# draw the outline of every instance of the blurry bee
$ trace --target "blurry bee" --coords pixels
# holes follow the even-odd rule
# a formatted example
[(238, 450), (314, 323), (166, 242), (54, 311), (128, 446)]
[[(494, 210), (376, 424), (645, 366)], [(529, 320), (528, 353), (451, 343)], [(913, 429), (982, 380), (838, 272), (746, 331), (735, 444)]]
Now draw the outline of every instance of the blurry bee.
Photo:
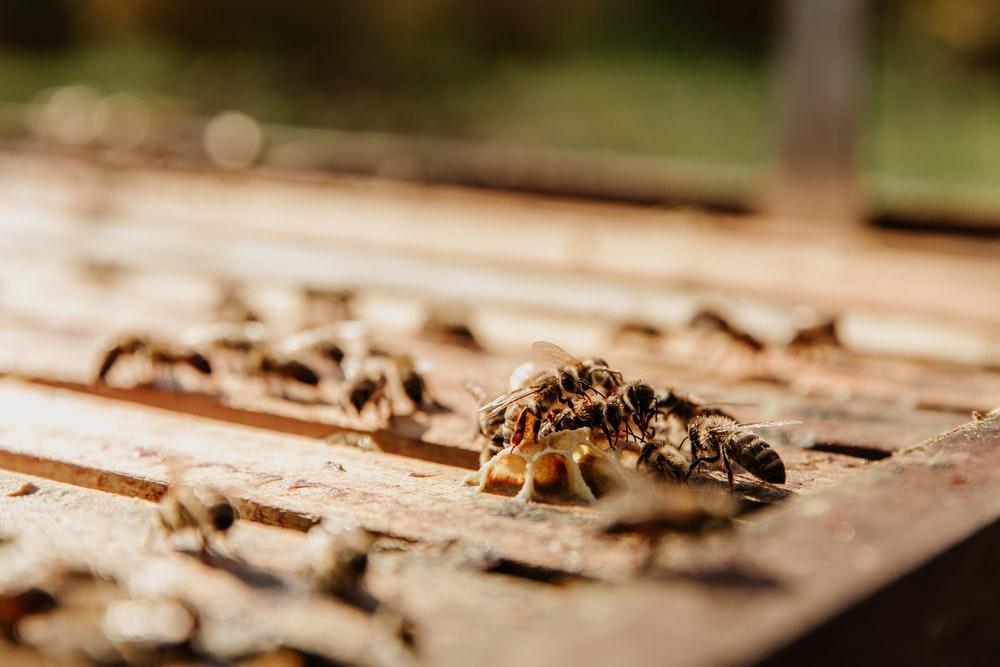
[(287, 399), (300, 400), (297, 393), (288, 391), (290, 387), (295, 387), (300, 390), (304, 389), (311, 394), (315, 394), (319, 390), (320, 376), (314, 369), (305, 363), (293, 358), (276, 356), (269, 352), (261, 352), (258, 357), (255, 370), (258, 376), (264, 380), (269, 392)]
[(124, 360), (130, 358), (134, 361), (137, 356), (147, 356), (151, 343), (147, 337), (139, 335), (125, 335), (115, 340), (104, 349), (93, 382), (97, 384), (104, 384), (113, 368), (120, 364)]
[(816, 361), (829, 362), (836, 360), (837, 353), (842, 353), (845, 349), (838, 333), (838, 322), (836, 318), (832, 317), (812, 325), (800, 328), (786, 345), (786, 350), (792, 354), (813, 357)]
[(397, 355), (391, 357), (394, 379), (402, 393), (413, 405), (417, 409), (421, 409), (433, 402), (429, 398), (426, 380), (411, 356), (407, 355)]
[[(663, 395), (657, 397), (655, 404), (656, 412), (666, 418), (675, 418), (686, 432), (689, 422), (697, 415), (716, 415), (733, 419), (731, 415), (719, 407), (707, 405), (705, 400), (691, 394), (687, 394), (668, 388)], [(734, 403), (728, 402), (731, 406)]]
[(984, 412), (973, 410), (971, 414), (974, 421), (981, 421), (1000, 418), (1000, 405), (988, 411)]
[(471, 327), (468, 323), (469, 315), (465, 308), (458, 304), (446, 304), (442, 305), (433, 305), (429, 307), (420, 328), (420, 334), (428, 338), (447, 344), (478, 351), (483, 349)]
[(330, 372), (339, 380), (344, 379), (344, 360), (347, 355), (344, 342), (341, 338), (340, 327), (322, 326), (297, 333), (282, 340), (275, 348), (284, 356), (301, 359), (307, 357), (329, 368)]
[(175, 370), (180, 367), (190, 368), (203, 377), (210, 379), (213, 371), (212, 365), (208, 358), (200, 352), (175, 347), (169, 344), (151, 339), (145, 336), (128, 335), (118, 339), (103, 351), (94, 380), (94, 384), (106, 384), (109, 374), (126, 359), (132, 359), (134, 369), (136, 363), (146, 363), (151, 374), (145, 378), (145, 383), (155, 383), (166, 376), (172, 388), (176, 386)]
[(670, 443), (664, 442), (647, 442), (643, 446), (636, 462), (636, 469), (652, 476), (662, 481), (673, 483), (686, 483), (690, 468), (690, 463), (682, 453)]
[(783, 484), (786, 478), (784, 465), (779, 455), (766, 441), (747, 429), (780, 426), (799, 422), (791, 421), (765, 422), (749, 424), (740, 424), (730, 417), (721, 415), (698, 415), (690, 421), (688, 436), (690, 440), (692, 459), (688, 475), (692, 474), (700, 465), (721, 460), (731, 488), (734, 483), (733, 463), (737, 464), (758, 479), (775, 484)]
[(345, 408), (349, 406), (357, 417), (361, 417), (368, 405), (374, 406), (377, 416), (381, 418), (382, 422), (387, 422), (392, 413), (391, 401), (386, 392), (387, 380), (385, 373), (380, 370), (360, 372), (346, 382), (344, 388), (343, 401)]
[(706, 309), (699, 312), (692, 318), (689, 324), (690, 328), (716, 334), (725, 338), (738, 347), (755, 354), (763, 352), (766, 347), (765, 343), (747, 332), (737, 327), (715, 311)]
[(324, 288), (313, 286), (307, 286), (301, 289), (302, 307), (302, 328), (312, 328), (353, 319), (353, 303), (356, 297), (356, 290), (348, 288)]
[(664, 332), (660, 327), (644, 321), (630, 319), (622, 322), (613, 330), (610, 337), (612, 344), (621, 345), (632, 343), (643, 346), (648, 350), (652, 351), (664, 340)]
[(318, 590), (362, 607), (371, 612), (375, 608), (367, 603), (373, 600), (363, 592), (364, 577), (369, 563), (369, 553), (375, 541), (375, 536), (362, 527), (339, 529), (327, 519), (309, 529), (307, 536), (306, 549), (310, 579)]
[(220, 321), (233, 323), (262, 322), (259, 314), (250, 307), (242, 295), (240, 286), (237, 282), (230, 280), (222, 280), (219, 284), (219, 296), (214, 309), (215, 315)]
[(192, 532), (198, 536), (199, 555), (205, 557), (209, 539), (215, 535), (223, 535), (231, 528), (238, 518), (238, 512), (231, 502), (220, 492), (210, 487), (195, 488), (173, 483), (158, 505), (157, 518), (158, 525), (168, 537), (184, 532)]
[[(480, 458), (481, 465), (490, 459), (504, 447), (503, 427), (505, 422), (505, 412), (493, 412), (492, 414), (479, 411), (476, 415), (478, 437), (482, 443)], [(478, 384), (467, 380), (463, 386), (477, 402), (479, 408), (490, 402), (484, 389)]]

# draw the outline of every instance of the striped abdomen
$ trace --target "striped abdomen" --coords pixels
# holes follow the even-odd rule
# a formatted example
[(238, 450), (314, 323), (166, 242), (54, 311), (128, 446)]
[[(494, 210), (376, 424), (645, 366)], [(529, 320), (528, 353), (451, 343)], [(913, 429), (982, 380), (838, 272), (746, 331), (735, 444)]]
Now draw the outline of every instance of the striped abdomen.
[(770, 483), (780, 484), (784, 483), (786, 478), (784, 465), (779, 455), (770, 445), (754, 433), (744, 431), (732, 434), (727, 446), (729, 458), (756, 477)]

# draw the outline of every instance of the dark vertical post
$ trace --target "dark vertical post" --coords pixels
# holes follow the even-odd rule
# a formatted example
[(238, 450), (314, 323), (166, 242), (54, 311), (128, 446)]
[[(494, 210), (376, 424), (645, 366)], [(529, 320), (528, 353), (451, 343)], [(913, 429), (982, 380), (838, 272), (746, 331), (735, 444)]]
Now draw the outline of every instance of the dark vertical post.
[(830, 221), (858, 221), (863, 213), (858, 178), (858, 152), (863, 72), (870, 5), (869, 0), (783, 0), (777, 69), (778, 117), (776, 162), (764, 207), (766, 212), (778, 216)]

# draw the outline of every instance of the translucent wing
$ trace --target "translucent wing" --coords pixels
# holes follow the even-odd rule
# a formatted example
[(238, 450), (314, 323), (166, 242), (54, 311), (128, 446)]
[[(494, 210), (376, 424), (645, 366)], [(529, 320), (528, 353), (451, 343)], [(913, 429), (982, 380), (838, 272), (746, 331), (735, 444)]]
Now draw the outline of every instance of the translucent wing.
[(525, 398), (539, 392), (541, 388), (535, 387), (526, 387), (503, 394), (479, 408), (478, 412), (488, 412), (488, 416), (491, 417), (506, 409), (509, 405)]
[(581, 361), (557, 345), (553, 343), (545, 341), (537, 341), (532, 344), (532, 350), (538, 358), (554, 363), (560, 366), (568, 365), (577, 366), (581, 364)]
[(721, 426), (711, 429), (714, 431), (722, 432), (744, 430), (749, 430), (761, 428), (774, 428), (803, 423), (799, 420), (773, 420), (771, 421), (765, 421), (749, 423), (737, 423), (727, 426)]
[(532, 384), (532, 382), (541, 372), (534, 363), (529, 361), (518, 366), (511, 374), (509, 378), (509, 389), (514, 390), (524, 388)]

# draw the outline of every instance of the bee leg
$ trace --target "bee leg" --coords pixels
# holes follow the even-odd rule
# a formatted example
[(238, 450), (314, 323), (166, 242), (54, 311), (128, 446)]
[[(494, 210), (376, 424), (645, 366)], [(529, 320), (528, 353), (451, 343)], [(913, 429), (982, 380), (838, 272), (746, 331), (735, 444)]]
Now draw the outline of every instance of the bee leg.
[(721, 454), (723, 464), (726, 470), (729, 486), (731, 490), (734, 488), (734, 473), (731, 460), (728, 455), (724, 450)]
[(694, 457), (689, 468), (686, 478), (689, 478), (700, 465), (702, 463), (712, 463), (718, 461), (720, 458), (720, 456), (716, 456), (710, 458)]

